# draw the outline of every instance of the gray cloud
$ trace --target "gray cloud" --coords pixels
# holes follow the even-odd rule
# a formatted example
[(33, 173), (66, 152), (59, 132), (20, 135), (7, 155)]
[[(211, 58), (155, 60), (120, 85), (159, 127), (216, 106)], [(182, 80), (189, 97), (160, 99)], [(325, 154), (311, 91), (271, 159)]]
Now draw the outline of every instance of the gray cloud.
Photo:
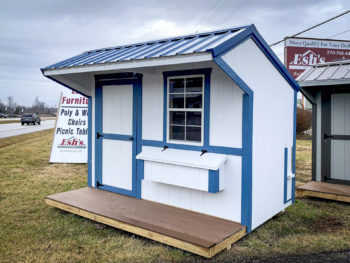
[[(45, 1), (27, 0), (0, 1), (0, 99), (5, 102), (7, 97), (12, 95), (17, 103), (30, 105), (36, 96), (45, 101), (50, 105), (56, 104), (61, 87), (41, 75), (40, 68), (87, 50), (184, 34), (237, 26), (254, 23), (269, 44), (286, 36), (300, 31), (319, 22), (350, 8), (350, 2), (345, 0), (329, 1), (325, 0), (297, 1), (262, 0), (228, 0), (162, 1), (150, 0), (146, 1), (76, 0), (49, 0)], [(308, 33), (304, 36), (317, 37), (327, 37), (348, 29), (350, 14)], [(283, 44), (274, 48), (277, 54), (283, 58)], [(350, 39), (350, 32), (338, 37), (344, 39)]]

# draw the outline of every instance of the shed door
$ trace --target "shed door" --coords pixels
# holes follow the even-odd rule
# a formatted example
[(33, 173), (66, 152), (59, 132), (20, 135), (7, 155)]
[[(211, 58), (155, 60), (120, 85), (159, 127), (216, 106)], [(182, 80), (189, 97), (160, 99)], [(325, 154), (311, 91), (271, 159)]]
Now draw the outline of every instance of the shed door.
[(137, 101), (134, 99), (136, 86), (132, 84), (127, 85), (104, 85), (96, 88), (96, 175), (96, 186), (99, 188), (131, 196), (136, 196), (136, 139)]
[(332, 94), (331, 101), (331, 179), (346, 180), (350, 180), (350, 94)]

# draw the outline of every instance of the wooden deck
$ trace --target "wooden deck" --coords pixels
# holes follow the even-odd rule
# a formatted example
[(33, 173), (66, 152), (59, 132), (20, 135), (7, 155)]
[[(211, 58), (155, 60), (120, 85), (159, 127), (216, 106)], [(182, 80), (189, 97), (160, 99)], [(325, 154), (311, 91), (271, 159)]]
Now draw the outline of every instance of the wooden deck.
[(302, 197), (300, 196), (305, 196), (316, 197), (326, 199), (339, 201), (346, 202), (350, 203), (350, 186), (346, 185), (333, 184), (329, 183), (313, 181), (302, 186), (297, 188), (297, 196)]
[(81, 216), (102, 223), (172, 246), (203, 256), (209, 258), (226, 248), (229, 249), (233, 243), (244, 236), (246, 232), (245, 227), (238, 223), (182, 209), (153, 202), (129, 197), (93, 188), (87, 187), (71, 191), (56, 194), (46, 197), (46, 203), (52, 206)]

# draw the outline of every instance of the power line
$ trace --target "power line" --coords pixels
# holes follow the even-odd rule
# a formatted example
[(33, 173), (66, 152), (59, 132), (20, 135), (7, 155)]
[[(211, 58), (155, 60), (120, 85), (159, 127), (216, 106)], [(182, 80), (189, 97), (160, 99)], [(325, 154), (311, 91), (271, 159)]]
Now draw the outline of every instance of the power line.
[(327, 37), (327, 39), (332, 38), (336, 36), (337, 36), (341, 35), (350, 31), (350, 29), (349, 29), (347, 30), (346, 30), (337, 34)]
[[(350, 10), (348, 10), (338, 15), (324, 21), (311, 27), (300, 32), (291, 36), (292, 37), (294, 37), (306, 32), (317, 27), (329, 22), (346, 14), (350, 12)], [(279, 41), (270, 45), (270, 47), (278, 44), (284, 41), (284, 39), (283, 39)]]
[(213, 10), (214, 9), (215, 9), (217, 5), (220, 1), (221, 0), (217, 0), (209, 11), (205, 13), (205, 15), (203, 16), (198, 20), (197, 21), (194, 25), (193, 28), (193, 32), (196, 28), (198, 24), (199, 25), (206, 16), (210, 14)]
[(241, 9), (250, 1), (248, 0), (244, 0), (242, 1), (237, 5), (232, 7), (234, 8), (229, 9), (228, 14), (221, 19), (218, 23), (219, 24), (220, 24), (230, 17), (231, 16), (238, 12)]
[(225, 5), (228, 0), (217, 0), (214, 5), (212, 9), (204, 16), (200, 20), (194, 27), (194, 31), (196, 28), (198, 29), (202, 23), (209, 19), (211, 17), (224, 5)]

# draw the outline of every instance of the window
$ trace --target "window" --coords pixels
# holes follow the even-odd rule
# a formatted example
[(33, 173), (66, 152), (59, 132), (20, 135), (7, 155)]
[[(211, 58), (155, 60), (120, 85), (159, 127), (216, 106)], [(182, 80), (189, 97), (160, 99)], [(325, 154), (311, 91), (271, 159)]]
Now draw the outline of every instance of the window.
[(168, 107), (167, 111), (168, 121), (168, 141), (178, 141), (198, 144), (202, 144), (203, 140), (203, 117), (204, 95), (204, 75), (190, 75), (192, 76), (170, 77), (168, 79)]

